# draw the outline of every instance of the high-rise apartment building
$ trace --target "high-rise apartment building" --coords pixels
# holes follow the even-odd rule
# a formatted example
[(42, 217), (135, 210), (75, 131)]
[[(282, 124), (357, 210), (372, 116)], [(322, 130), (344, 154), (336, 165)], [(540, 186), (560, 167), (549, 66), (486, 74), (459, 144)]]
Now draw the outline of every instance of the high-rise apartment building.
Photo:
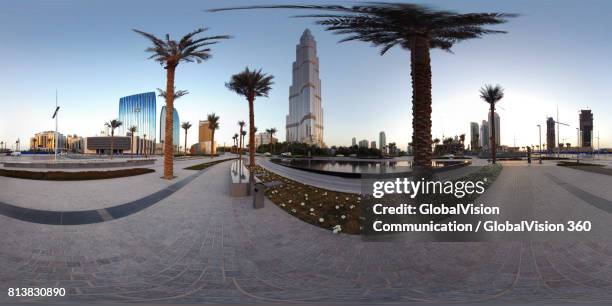
[(489, 149), (489, 124), (487, 120), (483, 120), (481, 123), (480, 130), (480, 140), (479, 138), (480, 143), (479, 144), (482, 149), (487, 150)]
[(549, 153), (553, 151), (556, 146), (555, 124), (555, 120), (551, 117), (548, 117), (546, 123), (547, 128), (546, 131), (546, 144), (547, 150)]
[(471, 122), (470, 125), (470, 142), (471, 150), (477, 150), (479, 146), (479, 134), (480, 136), (479, 126), (477, 122)]
[(352, 139), (352, 145), (350, 146), (356, 146), (357, 144), (356, 138), (354, 136)]
[[(173, 146), (180, 146), (180, 128), (179, 115), (176, 109), (174, 107), (173, 112)], [(166, 106), (163, 106), (160, 115), (160, 135), (159, 142), (161, 143), (165, 141), (165, 126), (166, 110)], [(149, 135), (146, 136), (149, 138)]]
[(384, 131), (381, 131), (379, 134), (379, 149), (384, 152), (386, 149), (387, 144), (386, 143), (386, 135)]
[(593, 119), (593, 115), (591, 110), (581, 110), (579, 115), (580, 135), (580, 142), (579, 146), (586, 147), (592, 147), (592, 141)]

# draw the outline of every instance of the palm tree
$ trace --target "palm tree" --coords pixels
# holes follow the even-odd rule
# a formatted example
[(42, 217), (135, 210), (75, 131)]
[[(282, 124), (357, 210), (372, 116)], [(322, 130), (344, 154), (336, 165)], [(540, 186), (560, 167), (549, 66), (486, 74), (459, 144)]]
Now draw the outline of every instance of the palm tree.
[(270, 8), (319, 10), (333, 12), (329, 13), (298, 16), (318, 19), (317, 24), (324, 26), (325, 30), (349, 36), (344, 38), (340, 42), (357, 41), (367, 42), (379, 48), (382, 56), (395, 45), (410, 51), (411, 59), (412, 94), (412, 121), (415, 171), (430, 173), (432, 168), (431, 160), (432, 154), (431, 139), (432, 83), (430, 49), (439, 49), (450, 52), (453, 45), (464, 40), (479, 38), (487, 34), (506, 33), (503, 31), (487, 29), (482, 26), (500, 24), (517, 15), (500, 13), (477, 13), (461, 14), (449, 11), (436, 11), (425, 6), (403, 3), (387, 3), (376, 2), (360, 5), (349, 6), (333, 5), (285, 5), (237, 7), (208, 10), (213, 12), (220, 11), (242, 9)]
[(242, 157), (243, 139), (244, 134), (242, 133), (244, 132), (243, 129), (245, 125), (245, 122), (241, 120), (242, 121), (238, 121), (238, 124), (240, 128), (239, 143), (239, 151), (240, 159), (242, 159)]
[(32, 151), (36, 151), (36, 147), (37, 139), (35, 138), (32, 139), (33, 144), (33, 148), (31, 148)]
[[(242, 156), (244, 143), (244, 138), (247, 134), (247, 131), (243, 131), (245, 130), (241, 131), (241, 141), (240, 139), (241, 146), (240, 153)], [(242, 158), (241, 155), (240, 157)]]
[(277, 132), (276, 128), (270, 128), (272, 129), (267, 129), (266, 131), (269, 135), (270, 136), (269, 149), (271, 154), (273, 154), (272, 146), (273, 144), (273, 137), (276, 132)]
[(495, 126), (495, 105), (503, 98), (504, 94), (504, 89), (499, 85), (492, 86), (488, 84), (480, 89), (480, 96), (485, 102), (489, 103), (490, 108), (489, 123), (491, 132), (489, 136), (490, 140), (491, 153), (492, 159), (492, 163), (495, 164), (496, 162), (496, 156), (497, 146), (495, 137), (496, 133)]
[(238, 138), (239, 136), (236, 132), (232, 138), (234, 141), (234, 145), (237, 149), (238, 145)]
[(170, 35), (166, 34), (165, 39), (161, 39), (151, 34), (136, 29), (132, 30), (142, 35), (149, 40), (154, 45), (146, 49), (146, 52), (152, 52), (151, 58), (160, 63), (166, 70), (166, 106), (165, 129), (164, 164), (164, 178), (169, 179), (173, 179), (173, 153), (172, 144), (173, 129), (174, 89), (174, 82), (176, 67), (182, 62), (195, 62), (200, 63), (207, 60), (211, 57), (211, 50), (208, 46), (218, 43), (221, 39), (228, 39), (231, 37), (226, 35), (205, 37), (195, 37), (208, 29), (200, 28), (192, 32), (185, 35), (178, 41), (170, 39)]
[(134, 151), (133, 152), (134, 144), (134, 138), (135, 134), (137, 131), (137, 126), (134, 125), (128, 128), (129, 133), (130, 131), (131, 139), (131, 145), (132, 149), (131, 151), (130, 149), (131, 153), (133, 159)]
[(111, 156), (111, 159), (113, 159), (114, 151), (114, 130), (119, 127), (122, 126), (123, 123), (119, 120), (118, 119), (114, 119), (110, 121), (105, 123), (105, 127), (106, 126), (111, 129), (111, 148), (110, 152)]
[(211, 158), (213, 158), (215, 153), (215, 147), (214, 143), (215, 137), (215, 131), (219, 129), (219, 117), (214, 113), (210, 113), (212, 114), (208, 114), (207, 119), (208, 120), (209, 128), (211, 131)]
[(187, 154), (187, 135), (188, 129), (193, 125), (189, 122), (183, 122), (181, 125), (181, 126), (185, 131), (185, 151)]
[(240, 95), (244, 96), (247, 99), (249, 106), (249, 165), (251, 168), (255, 166), (255, 151), (254, 136), (255, 132), (254, 109), (254, 102), (255, 98), (260, 96), (267, 97), (272, 85), (273, 76), (263, 73), (261, 69), (257, 70), (251, 70), (247, 67), (243, 72), (236, 74), (232, 76), (230, 82), (226, 83), (226, 87), (230, 90), (235, 92)]

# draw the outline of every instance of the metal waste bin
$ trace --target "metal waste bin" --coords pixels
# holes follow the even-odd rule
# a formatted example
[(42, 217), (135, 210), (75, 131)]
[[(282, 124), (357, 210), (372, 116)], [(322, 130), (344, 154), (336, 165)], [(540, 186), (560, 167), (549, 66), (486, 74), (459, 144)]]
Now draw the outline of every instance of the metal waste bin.
[(253, 208), (256, 209), (263, 208), (264, 206), (265, 192), (266, 187), (264, 183), (260, 182), (255, 184), (255, 186), (253, 190)]

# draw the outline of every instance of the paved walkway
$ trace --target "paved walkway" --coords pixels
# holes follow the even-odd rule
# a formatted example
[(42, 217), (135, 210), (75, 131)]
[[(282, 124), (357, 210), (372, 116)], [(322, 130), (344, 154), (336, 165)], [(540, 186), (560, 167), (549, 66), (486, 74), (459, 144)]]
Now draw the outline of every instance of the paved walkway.
[[(7, 292), (7, 287), (66, 287), (69, 294), (68, 298), (19, 299), (0, 294), (0, 303), (29, 301), (46, 303), (67, 301), (85, 303), (94, 301), (168, 303), (376, 302), (398, 303), (479, 301), (488, 303), (513, 301), (532, 302), (603, 301), (612, 303), (612, 243), (585, 240), (561, 242), (415, 243), (383, 242), (370, 244), (354, 236), (340, 235), (303, 223), (270, 203), (260, 210), (250, 209), (250, 198), (229, 198), (228, 162), (212, 167), (183, 188), (157, 204), (126, 218), (96, 224), (73, 226), (56, 226), (35, 224), (0, 216), (0, 292)], [(578, 188), (593, 181), (591, 173), (570, 173), (571, 169), (542, 169), (507, 166), (485, 197), (491, 201), (518, 194), (527, 201), (542, 202), (551, 196), (556, 202), (573, 204), (578, 209), (590, 209), (594, 207), (542, 176), (534, 176), (537, 171), (546, 171), (565, 179), (567, 175), (575, 176)], [(610, 198), (605, 191), (597, 191), (599, 196)], [(510, 197), (504, 200), (518, 203)]]

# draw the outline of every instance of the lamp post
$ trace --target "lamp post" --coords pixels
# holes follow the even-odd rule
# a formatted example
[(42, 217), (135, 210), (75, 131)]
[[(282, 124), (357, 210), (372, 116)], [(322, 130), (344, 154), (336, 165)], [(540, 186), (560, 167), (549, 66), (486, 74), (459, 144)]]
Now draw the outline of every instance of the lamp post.
[(542, 151), (541, 134), (541, 126), (542, 125), (538, 124), (539, 134), (539, 164), (542, 164)]

